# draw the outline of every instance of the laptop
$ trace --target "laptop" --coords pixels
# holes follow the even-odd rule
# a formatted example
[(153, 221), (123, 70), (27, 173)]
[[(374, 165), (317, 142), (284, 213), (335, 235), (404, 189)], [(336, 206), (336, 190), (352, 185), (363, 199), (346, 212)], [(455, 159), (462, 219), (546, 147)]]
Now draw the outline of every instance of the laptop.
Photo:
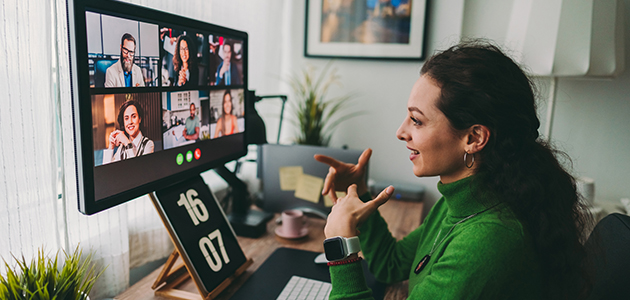
[[(233, 300), (241, 300), (258, 299), (293, 299), (291, 298), (278, 298), (283, 294), (290, 295), (285, 288), (290, 287), (295, 282), (305, 282), (312, 284), (318, 288), (320, 292), (314, 294), (320, 294), (325, 293), (326, 284), (330, 285), (329, 267), (325, 264), (314, 264), (314, 258), (321, 253), (289, 248), (278, 248), (271, 255), (231, 298)], [(383, 299), (386, 285), (377, 281), (372, 274), (367, 271), (367, 264), (363, 259), (362, 263), (367, 285), (371, 288), (375, 299)], [(326, 292), (329, 293), (330, 289)]]

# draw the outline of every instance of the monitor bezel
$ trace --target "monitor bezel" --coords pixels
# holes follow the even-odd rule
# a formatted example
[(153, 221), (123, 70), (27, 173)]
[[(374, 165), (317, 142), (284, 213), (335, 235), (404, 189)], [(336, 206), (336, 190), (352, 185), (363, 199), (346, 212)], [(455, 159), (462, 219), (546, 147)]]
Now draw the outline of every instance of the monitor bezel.
[[(76, 181), (77, 186), (79, 211), (84, 214), (91, 215), (110, 208), (152, 192), (158, 189), (195, 176), (203, 172), (239, 158), (247, 154), (247, 142), (245, 138), (246, 131), (238, 133), (242, 138), (242, 147), (231, 154), (198, 166), (191, 167), (175, 174), (129, 189), (117, 194), (100, 199), (95, 199), (94, 186), (94, 153), (92, 127), (92, 109), (90, 101), (79, 101), (91, 97), (89, 78), (86, 23), (85, 11), (98, 12), (166, 26), (194, 29), (203, 32), (209, 32), (226, 37), (243, 40), (243, 84), (237, 86), (244, 92), (245, 102), (249, 101), (248, 96), (248, 34), (245, 32), (137, 5), (124, 2), (112, 1), (82, 0), (71, 0), (67, 2), (68, 16), (68, 34), (72, 104)], [(151, 88), (145, 87), (141, 88), (136, 92), (157, 92), (162, 93), (167, 91), (190, 90), (190, 88), (170, 88), (165, 90), (162, 86)], [(244, 118), (247, 119), (250, 110), (244, 109)]]

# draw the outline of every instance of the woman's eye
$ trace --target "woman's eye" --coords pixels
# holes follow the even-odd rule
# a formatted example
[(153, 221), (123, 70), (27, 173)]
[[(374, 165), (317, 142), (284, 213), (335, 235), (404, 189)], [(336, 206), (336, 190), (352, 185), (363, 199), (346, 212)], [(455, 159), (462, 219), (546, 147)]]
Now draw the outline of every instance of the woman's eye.
[(422, 125), (422, 123), (417, 119), (412, 116), (410, 118), (414, 123), (416, 125)]

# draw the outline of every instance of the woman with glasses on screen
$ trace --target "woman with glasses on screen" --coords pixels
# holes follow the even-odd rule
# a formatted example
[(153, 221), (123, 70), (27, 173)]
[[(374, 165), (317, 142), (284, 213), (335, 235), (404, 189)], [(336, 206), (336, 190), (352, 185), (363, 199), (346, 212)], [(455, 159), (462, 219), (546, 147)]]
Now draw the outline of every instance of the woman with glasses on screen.
[(178, 37), (173, 60), (173, 65), (175, 73), (175, 86), (181, 86), (198, 85), (199, 72), (197, 65), (197, 50), (193, 39), (188, 36), (183, 34)]
[(233, 107), (231, 91), (230, 90), (226, 90), (223, 97), (222, 108), (222, 115), (218, 120), (216, 124), (214, 138), (233, 134), (239, 132), (237, 117), (233, 113)]
[[(395, 189), (390, 186), (373, 199), (364, 183), (365, 167), (371, 155), (371, 149), (365, 151), (356, 165), (343, 163), (317, 154), (316, 159), (331, 166), (322, 193), (332, 196), (335, 202), (325, 228), (327, 241), (359, 238), (361, 249), (371, 271), (379, 281), (391, 283), (409, 280), (409, 299), (579, 299), (585, 296), (590, 286), (586, 270), (586, 253), (581, 241), (589, 219), (576, 191), (575, 181), (558, 160), (557, 155), (569, 159), (566, 155), (551, 148), (538, 134), (539, 120), (537, 116), (533, 84), (517, 64), (496, 47), (482, 42), (469, 42), (454, 46), (432, 57), (423, 64), (420, 77), (413, 86), (407, 105), (407, 114), (396, 134), (409, 150), (414, 176), (439, 176), (438, 189), (442, 196), (419, 227), (401, 240), (395, 240), (377, 209), (389, 199)], [(332, 282), (331, 299), (371, 299), (371, 291), (366, 287), (357, 253), (345, 253), (343, 258), (329, 264)], [(334, 191), (348, 191), (346, 196), (337, 198)]]
[(141, 129), (144, 118), (144, 111), (141, 105), (136, 100), (130, 100), (123, 103), (119, 111), (117, 120), (119, 125), (119, 129), (113, 131), (109, 136), (109, 144), (108, 148), (103, 151), (103, 164), (127, 159), (153, 153), (154, 149), (154, 143), (142, 134)]

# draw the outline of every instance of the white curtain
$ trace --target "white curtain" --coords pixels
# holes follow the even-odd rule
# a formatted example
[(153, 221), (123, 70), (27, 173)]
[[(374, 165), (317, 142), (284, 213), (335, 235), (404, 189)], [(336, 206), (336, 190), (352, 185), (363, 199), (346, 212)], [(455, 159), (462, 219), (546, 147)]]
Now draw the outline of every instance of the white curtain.
[[(41, 248), (51, 255), (60, 250), (72, 251), (78, 244), (85, 251), (94, 251), (96, 264), (108, 269), (97, 282), (91, 295), (94, 300), (115, 296), (128, 287), (129, 269), (167, 256), (174, 248), (149, 198), (145, 196), (91, 216), (85, 216), (78, 212), (68, 50), (66, 1), (44, 0), (4, 0), (0, 6), (0, 162), (0, 256), (10, 262), (12, 254), (30, 258)], [(280, 86), (282, 33), (284, 29), (282, 15), (286, 0), (246, 1), (204, 1), (135, 0), (130, 2), (175, 14), (249, 32), (250, 39), (250, 87), (268, 93), (277, 93)], [(4, 265), (0, 263), (0, 273), (5, 273)]]
[[(0, 256), (9, 261), (11, 251), (16, 254), (24, 253), (25, 257), (31, 257), (43, 245), (47, 251), (59, 249), (60, 243), (56, 224), (60, 216), (57, 207), (56, 172), (57, 166), (56, 145), (54, 141), (54, 102), (51, 95), (53, 88), (51, 79), (52, 65), (50, 50), (52, 42), (50, 31), (51, 18), (49, 1), (4, 1), (0, 7), (1, 30), (0, 47), (0, 220)], [(41, 20), (38, 22), (30, 22), (26, 20)]]

